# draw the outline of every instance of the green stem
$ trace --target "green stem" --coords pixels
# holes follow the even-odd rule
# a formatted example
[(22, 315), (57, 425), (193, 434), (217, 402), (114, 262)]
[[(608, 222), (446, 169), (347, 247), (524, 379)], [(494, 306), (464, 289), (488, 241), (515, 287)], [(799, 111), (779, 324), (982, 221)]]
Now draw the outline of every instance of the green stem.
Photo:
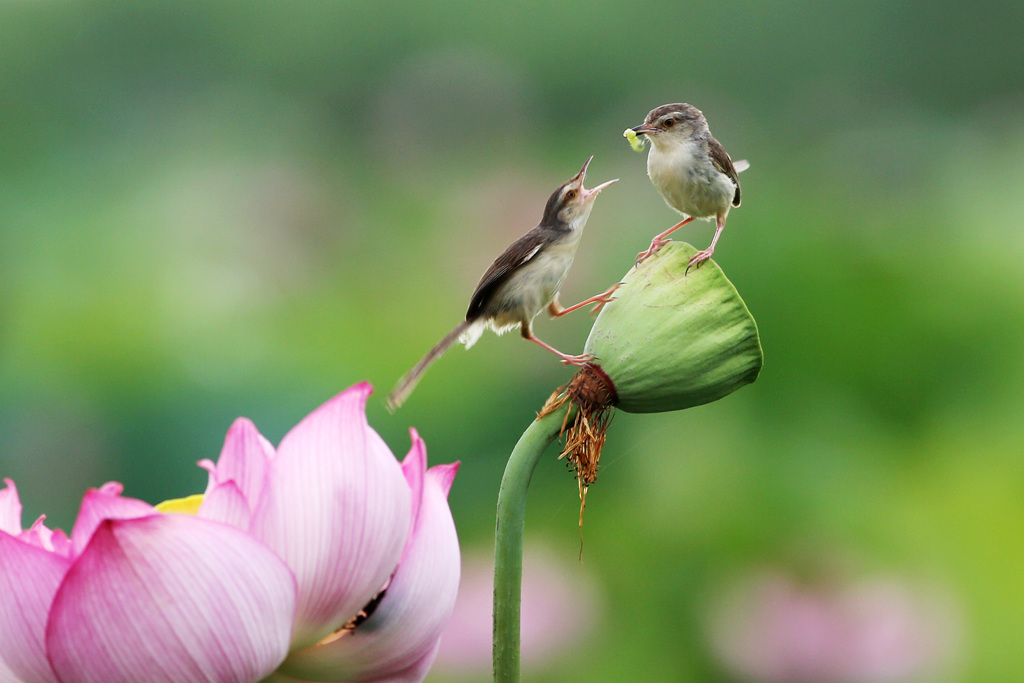
[(494, 601), (493, 612), (493, 670), (495, 683), (518, 683), (520, 676), (520, 618), (524, 522), (527, 490), (533, 473), (542, 455), (550, 444), (558, 435), (571, 406), (571, 400), (552, 413), (533, 422), (524, 433), (512, 452), (504, 473), (498, 497), (495, 545)]

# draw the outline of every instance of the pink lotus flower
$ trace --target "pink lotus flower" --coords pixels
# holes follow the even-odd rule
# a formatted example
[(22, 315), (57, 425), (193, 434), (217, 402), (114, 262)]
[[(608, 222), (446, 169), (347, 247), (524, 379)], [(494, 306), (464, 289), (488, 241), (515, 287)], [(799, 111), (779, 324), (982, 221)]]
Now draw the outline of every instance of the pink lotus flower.
[(247, 419), (239, 419), (229, 430), (219, 462), (201, 461), (211, 476), (197, 514), (175, 514), (120, 495), (123, 487), (113, 482), (87, 493), (70, 537), (37, 521), (28, 531), (21, 528), (21, 506), (12, 481), (0, 490), (0, 681), (147, 681), (364, 681), (399, 682), (423, 680), (435, 656), (442, 629), (451, 613), (459, 580), (459, 547), (447, 497), (459, 463), (426, 468), (426, 448), (414, 430), (411, 450), (401, 465), (365, 419), (365, 402), (372, 389), (365, 383), (350, 388), (310, 414), (286, 435), (276, 451)]

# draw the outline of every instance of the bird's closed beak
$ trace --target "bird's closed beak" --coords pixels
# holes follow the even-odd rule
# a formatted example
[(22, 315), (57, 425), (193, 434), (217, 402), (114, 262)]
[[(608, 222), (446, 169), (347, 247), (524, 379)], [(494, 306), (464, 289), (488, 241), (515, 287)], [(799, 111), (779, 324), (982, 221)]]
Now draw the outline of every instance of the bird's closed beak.
[(649, 135), (658, 133), (660, 130), (652, 126), (650, 126), (645, 123), (638, 126), (632, 128), (633, 132), (639, 135), (642, 134)]

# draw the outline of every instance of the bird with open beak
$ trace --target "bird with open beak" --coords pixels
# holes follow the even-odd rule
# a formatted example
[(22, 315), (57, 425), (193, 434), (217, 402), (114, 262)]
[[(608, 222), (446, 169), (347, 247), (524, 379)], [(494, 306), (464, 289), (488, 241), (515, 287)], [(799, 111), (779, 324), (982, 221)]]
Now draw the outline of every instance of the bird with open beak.
[(412, 391), (423, 372), (458, 339), (469, 349), (479, 338), (488, 327), (499, 334), (519, 326), (522, 337), (558, 355), (564, 363), (579, 366), (593, 359), (589, 355), (566, 355), (533, 335), (532, 320), (546, 307), (552, 317), (559, 317), (588, 304), (608, 302), (615, 288), (564, 309), (558, 301), (558, 293), (570, 270), (584, 229), (598, 194), (618, 179), (605, 182), (591, 189), (583, 187), (591, 156), (577, 174), (557, 188), (548, 199), (540, 223), (512, 244), (494, 261), (481, 278), (472, 296), (465, 320), (460, 323), (414, 366), (398, 383), (387, 399), (389, 410), (397, 409)]

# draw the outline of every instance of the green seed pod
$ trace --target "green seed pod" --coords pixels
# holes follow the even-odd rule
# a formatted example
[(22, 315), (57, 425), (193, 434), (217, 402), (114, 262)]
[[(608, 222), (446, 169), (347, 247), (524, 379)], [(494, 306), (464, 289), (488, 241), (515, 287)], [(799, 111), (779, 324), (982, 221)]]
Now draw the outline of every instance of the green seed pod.
[(626, 275), (612, 302), (602, 308), (584, 348), (596, 357), (596, 363), (611, 382), (616, 407), (629, 412), (640, 413), (678, 410), (714, 401), (757, 379), (763, 359), (756, 323), (733, 285), (713, 260), (686, 273), (690, 258), (697, 250), (689, 244), (671, 242)]
[(734, 286), (711, 259), (687, 274), (688, 262), (697, 250), (687, 243), (671, 242), (626, 275), (613, 300), (602, 308), (585, 345), (585, 352), (595, 356), (595, 360), (579, 369), (567, 386), (555, 392), (540, 413), (541, 418), (572, 402), (563, 430), (565, 441), (563, 454), (576, 470), (581, 504), (581, 522), (588, 486), (596, 481), (600, 455), (615, 407), (636, 413), (678, 410), (714, 401), (757, 379), (763, 360), (756, 324)]

